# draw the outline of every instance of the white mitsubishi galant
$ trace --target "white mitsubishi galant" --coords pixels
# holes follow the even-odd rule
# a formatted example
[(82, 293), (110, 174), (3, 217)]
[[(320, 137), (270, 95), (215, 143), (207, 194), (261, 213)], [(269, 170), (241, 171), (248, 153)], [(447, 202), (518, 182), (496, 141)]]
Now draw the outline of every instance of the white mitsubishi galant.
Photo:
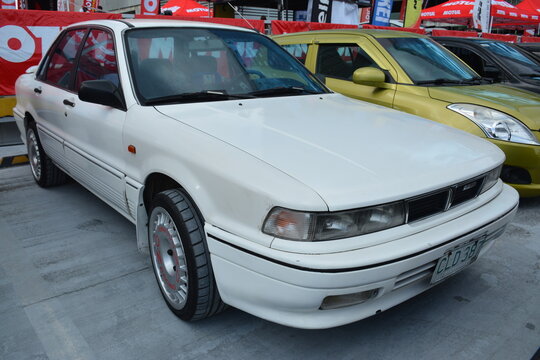
[(63, 30), (37, 68), (32, 68), (18, 79), (15, 117), (28, 148), (32, 172), (39, 186), (60, 185), (68, 174), (136, 225), (138, 247), (149, 251), (159, 287), (170, 310), (185, 321), (204, 318), (219, 312), (228, 304), (265, 319), (299, 328), (325, 328), (348, 323), (376, 314), (414, 296), (463, 269), (487, 251), (517, 211), (518, 193), (497, 179), (505, 156), (498, 148), (474, 136), (417, 117), (332, 93), (296, 60), (267, 37), (250, 30), (205, 23), (152, 20), (103, 20), (75, 24)]

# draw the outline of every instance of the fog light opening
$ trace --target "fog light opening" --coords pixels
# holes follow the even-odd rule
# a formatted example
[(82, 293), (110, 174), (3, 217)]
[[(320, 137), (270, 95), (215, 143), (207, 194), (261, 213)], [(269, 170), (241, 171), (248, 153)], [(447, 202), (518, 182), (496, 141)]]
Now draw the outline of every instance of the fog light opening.
[(321, 310), (327, 310), (340, 308), (355, 305), (360, 304), (364, 302), (377, 296), (379, 292), (379, 289), (370, 290), (351, 294), (338, 295), (325, 297), (320, 307)]
[(519, 167), (504, 165), (500, 176), (503, 181), (510, 184), (521, 184), (526, 185), (532, 183), (532, 179), (531, 176), (527, 170)]

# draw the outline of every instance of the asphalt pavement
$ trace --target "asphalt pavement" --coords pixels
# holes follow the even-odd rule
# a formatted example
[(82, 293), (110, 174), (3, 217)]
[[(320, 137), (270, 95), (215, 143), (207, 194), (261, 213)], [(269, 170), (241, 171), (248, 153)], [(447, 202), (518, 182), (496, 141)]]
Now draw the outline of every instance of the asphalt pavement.
[(173, 316), (162, 299), (146, 256), (137, 252), (134, 226), (81, 186), (75, 183), (49, 189), (41, 189), (34, 183), (28, 165), (0, 169), (0, 359), (258, 359), (501, 359), (531, 359), (540, 346), (540, 198), (522, 200), (515, 220), (487, 254), (466, 270), (422, 294), (381, 314), (346, 326), (325, 330), (301, 330), (277, 325), (232, 308), (217, 316), (194, 323), (185, 323)]

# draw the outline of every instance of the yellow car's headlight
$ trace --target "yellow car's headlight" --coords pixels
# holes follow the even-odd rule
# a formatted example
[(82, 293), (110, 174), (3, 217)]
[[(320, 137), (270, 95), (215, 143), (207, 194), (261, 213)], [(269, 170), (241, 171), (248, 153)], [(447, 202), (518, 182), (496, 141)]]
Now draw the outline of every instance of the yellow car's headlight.
[(525, 144), (540, 145), (537, 139), (527, 127), (518, 120), (511, 116), (502, 112), (482, 106), (470, 104), (457, 104), (448, 105), (447, 108), (460, 114), (466, 117), (475, 123), (481, 128), (488, 138)]

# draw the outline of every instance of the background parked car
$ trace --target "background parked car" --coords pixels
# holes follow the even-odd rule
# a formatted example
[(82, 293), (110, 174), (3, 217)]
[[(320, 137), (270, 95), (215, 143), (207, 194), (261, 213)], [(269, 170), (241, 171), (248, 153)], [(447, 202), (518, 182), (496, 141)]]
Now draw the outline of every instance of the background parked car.
[(519, 47), (527, 51), (537, 57), (537, 59), (540, 59), (540, 43), (521, 43), (517, 44)]
[(475, 38), (441, 37), (434, 37), (433, 39), (444, 46), (456, 55), (480, 75), (485, 78), (492, 80), (493, 82), (511, 86), (526, 90), (532, 91), (540, 94), (540, 62), (526, 51), (515, 45), (501, 41), (487, 39)]
[(540, 98), (535, 93), (505, 86), (493, 84), (483, 79), (448, 50), (426, 36), (395, 31), (379, 30), (332, 30), (290, 34), (273, 37), (277, 42), (306, 65), (313, 72), (326, 78), (326, 84), (333, 90), (354, 98), (390, 107), (458, 128), (488, 139), (504, 151), (507, 158), (501, 176), (503, 180), (516, 188), (522, 196), (540, 196), (540, 104)]

